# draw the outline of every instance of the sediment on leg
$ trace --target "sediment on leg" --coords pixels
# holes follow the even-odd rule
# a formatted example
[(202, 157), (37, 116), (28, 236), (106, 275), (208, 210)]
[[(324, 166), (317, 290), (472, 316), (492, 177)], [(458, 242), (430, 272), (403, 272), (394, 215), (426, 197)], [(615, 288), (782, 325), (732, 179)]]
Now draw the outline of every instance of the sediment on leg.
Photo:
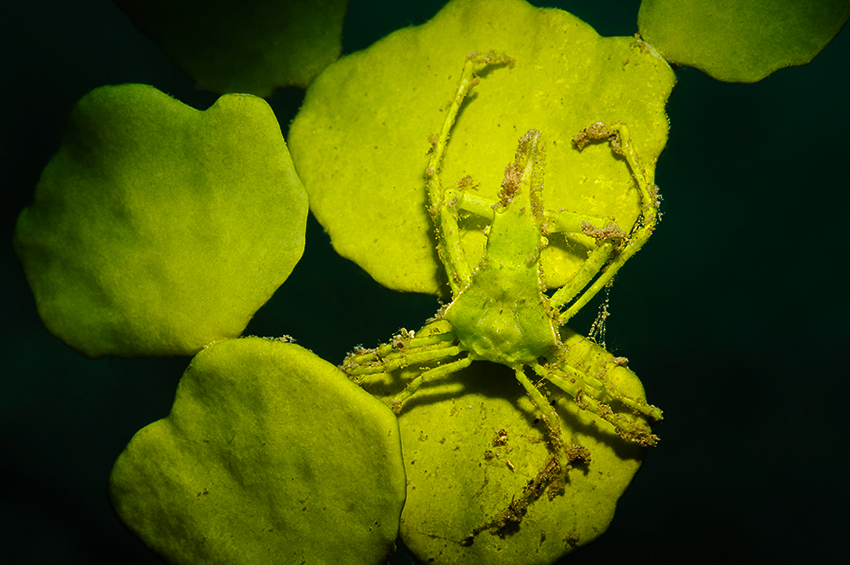
[(343, 367), (343, 371), (347, 373), (349, 377), (355, 377), (363, 375), (391, 372), (411, 365), (438, 362), (447, 358), (457, 356), (462, 350), (456, 345), (441, 346), (420, 348), (378, 358), (366, 364), (360, 364), (346, 363)]
[(490, 519), (475, 528), (464, 539), (465, 545), (471, 545), (478, 534), (485, 531), (504, 537), (518, 530), (521, 522), (528, 510), (529, 506), (537, 500), (546, 492), (550, 500), (564, 493), (566, 476), (575, 461), (589, 462), (591, 457), (587, 449), (575, 443), (565, 443), (559, 418), (554, 408), (525, 374), (522, 367), (514, 367), (516, 377), (525, 390), (535, 408), (535, 414), (543, 424), (549, 437), (548, 444), (549, 453), (543, 465), (535, 476), (523, 488), (518, 497), (514, 496), (508, 506)]
[[(530, 480), (523, 488), (518, 498), (514, 497), (505, 509), (486, 522), (474, 528), (464, 539), (464, 545), (473, 545), (475, 536), (487, 530), (492, 534), (504, 537), (517, 531), (522, 520), (528, 511), (528, 507), (540, 497), (553, 484), (557, 482), (562, 474), (562, 470), (557, 457), (550, 453), (546, 461), (535, 477)], [(554, 497), (550, 494), (550, 499)]]
[[(579, 151), (588, 143), (599, 140), (608, 141), (614, 152), (623, 156), (627, 161), (631, 174), (638, 186), (641, 204), (641, 214), (629, 236), (604, 268), (600, 268), (599, 275), (593, 283), (586, 289), (579, 296), (559, 318), (559, 323), (564, 324), (572, 317), (612, 280), (621, 267), (644, 245), (654, 231), (658, 218), (658, 206), (659, 198), (657, 188), (653, 182), (652, 171), (643, 166), (632, 143), (628, 128), (624, 123), (607, 124), (599, 122), (591, 125), (578, 133), (573, 140)], [(566, 297), (559, 297), (563, 305), (567, 303)]]
[(494, 51), (483, 53), (473, 53), (469, 54), (461, 72), (454, 99), (446, 111), (446, 116), (440, 132), (436, 137), (432, 137), (432, 152), (425, 172), (428, 201), (428, 209), (434, 223), (438, 239), (437, 251), (446, 273), (454, 297), (471, 282), (471, 271), (466, 261), (460, 242), (457, 224), (457, 208), (446, 204), (445, 191), (439, 176), (446, 151), (450, 133), (462, 104), (469, 92), (480, 81), (475, 73), (484, 67), (494, 64), (514, 65), (514, 59)]
[(457, 355), (456, 351), (450, 350), (457, 345), (456, 337), (449, 324), (448, 329), (437, 333), (420, 331), (420, 338), (413, 333), (403, 329), (393, 337), (392, 341), (373, 349), (358, 349), (347, 356), (340, 368), (350, 376), (354, 376), (387, 372), (401, 368), (412, 363), (422, 363), (438, 360), (443, 357)]
[(654, 420), (661, 418), (661, 411), (641, 400), (628, 396), (608, 382), (580, 371), (561, 362), (558, 366), (550, 365), (535, 370), (541, 376), (574, 398), (575, 403), (580, 409), (589, 411), (613, 426), (615, 431), (621, 438), (647, 447), (657, 445), (658, 437), (653, 434), (649, 426), (629, 418), (616, 412), (604, 400), (618, 400), (640, 415)]

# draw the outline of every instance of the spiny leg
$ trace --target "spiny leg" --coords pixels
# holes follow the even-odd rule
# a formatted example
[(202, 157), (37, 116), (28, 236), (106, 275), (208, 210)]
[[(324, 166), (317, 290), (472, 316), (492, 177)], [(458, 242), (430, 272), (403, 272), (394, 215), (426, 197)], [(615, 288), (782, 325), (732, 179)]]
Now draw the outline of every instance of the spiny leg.
[[(641, 203), (641, 217), (623, 246), (619, 249), (607, 248), (610, 242), (602, 243), (590, 257), (586, 270), (577, 274), (577, 282), (589, 283), (588, 274), (589, 270), (598, 267), (599, 275), (594, 282), (579, 295), (580, 289), (577, 284), (567, 284), (552, 296), (552, 304), (557, 307), (564, 305), (578, 295), (577, 299), (559, 316), (559, 323), (564, 324), (592, 299), (599, 291), (607, 285), (623, 264), (645, 244), (655, 228), (658, 217), (658, 198), (657, 189), (653, 183), (652, 172), (647, 170), (641, 163), (632, 143), (628, 128), (624, 123), (606, 124), (600, 122), (592, 125), (578, 133), (573, 140), (580, 150), (588, 143), (595, 140), (609, 140), (613, 150), (625, 158), (638, 185)], [(613, 257), (605, 266), (606, 262), (613, 253)]]
[(425, 370), (407, 384), (404, 390), (388, 402), (396, 413), (400, 412), (404, 402), (416, 393), (423, 384), (445, 378), (469, 365), (472, 361), (468, 356), (445, 363), (449, 359), (455, 358), (463, 352), (457, 344), (457, 339), (450, 323), (444, 320), (437, 320), (423, 327), (417, 334), (403, 330), (390, 342), (372, 350), (359, 350), (349, 355), (342, 366), (349, 378), (364, 386), (392, 372), (415, 364), (426, 365), (438, 363), (438, 365)]
[[(563, 478), (575, 460), (590, 461), (590, 454), (586, 449), (571, 441), (565, 441), (563, 435), (563, 428), (560, 424), (560, 419), (554, 407), (527, 376), (522, 367), (515, 367), (514, 371), (518, 382), (522, 385), (537, 411), (549, 434), (553, 454), (556, 458)], [(550, 493), (550, 499), (561, 485), (553, 484)], [(535, 372), (541, 368), (537, 362), (530, 365)]]
[(473, 360), (467, 356), (451, 362), (436, 366), (425, 371), (408, 383), (405, 389), (400, 393), (391, 399), (391, 407), (396, 414), (400, 413), (404, 403), (412, 396), (416, 393), (423, 384), (446, 378), (470, 365)]
[(387, 373), (407, 366), (412, 363), (426, 363), (458, 354), (456, 337), (450, 323), (443, 321), (438, 321), (423, 328), (418, 335), (403, 329), (388, 343), (373, 349), (357, 349), (346, 357), (341, 368), (349, 377), (355, 380), (364, 375)]
[(364, 384), (364, 378), (385, 376), (394, 371), (405, 368), (411, 365), (435, 363), (443, 361), (448, 358), (455, 357), (463, 351), (456, 345), (446, 347), (441, 347), (433, 349), (412, 350), (406, 353), (395, 355), (390, 358), (383, 358), (368, 365), (361, 365), (357, 367), (351, 367), (344, 369), (350, 378), (359, 384)]
[(552, 405), (526, 375), (523, 366), (513, 367), (518, 382), (522, 385), (535, 408), (536, 415), (543, 422), (549, 436), (549, 455), (535, 477), (526, 484), (518, 497), (514, 496), (508, 506), (486, 522), (476, 527), (464, 540), (467, 545), (472, 545), (475, 536), (486, 530), (498, 535), (504, 535), (517, 526), (525, 515), (529, 506), (547, 490), (550, 500), (563, 492), (566, 475), (575, 461), (590, 462), (590, 454), (588, 450), (575, 443), (564, 441), (559, 417)]
[(581, 233), (597, 240), (596, 246), (574, 276), (552, 296), (550, 303), (552, 307), (558, 309), (572, 301), (598, 274), (604, 270), (621, 241), (626, 238), (626, 234), (609, 218), (601, 218), (570, 213), (563, 212), (547, 212), (546, 217), (548, 229), (547, 234), (563, 232), (576, 234)]
[(445, 121), (437, 138), (433, 140), (432, 153), (426, 173), (428, 201), (428, 208), (434, 223), (438, 240), (438, 254), (443, 264), (454, 297), (469, 284), (472, 278), (472, 271), (465, 258), (459, 235), (457, 211), (455, 207), (445, 205), (446, 198), (439, 175), (447, 147), (449, 135), (463, 101), (470, 91), (480, 80), (475, 75), (476, 71), (489, 65), (499, 63), (513, 66), (515, 59), (490, 51), (484, 54), (475, 53), (469, 54), (462, 69), (455, 97), (448, 109)]
[(656, 445), (658, 440), (648, 427), (617, 413), (606, 403), (599, 399), (607, 397), (620, 402), (636, 413), (654, 421), (661, 421), (662, 411), (640, 399), (626, 395), (606, 379), (594, 376), (573, 367), (561, 359), (544, 367), (540, 366), (534, 367), (536, 373), (573, 397), (577, 406), (581, 409), (590, 411), (613, 426), (620, 437), (647, 447)]

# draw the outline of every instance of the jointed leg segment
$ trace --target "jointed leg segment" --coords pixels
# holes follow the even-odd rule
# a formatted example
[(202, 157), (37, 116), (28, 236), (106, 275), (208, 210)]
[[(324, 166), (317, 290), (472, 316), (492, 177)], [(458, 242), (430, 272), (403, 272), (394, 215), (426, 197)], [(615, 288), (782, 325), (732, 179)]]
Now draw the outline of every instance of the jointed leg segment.
[(432, 362), (456, 355), (460, 353), (453, 336), (444, 334), (435, 337), (421, 338), (406, 338), (404, 331), (392, 342), (371, 350), (365, 350), (357, 351), (347, 357), (342, 367), (350, 377), (388, 373), (405, 367), (411, 364)]
[(395, 413), (400, 413), (404, 402), (416, 393), (423, 384), (448, 377), (471, 364), (472, 359), (467, 356), (451, 362), (440, 365), (425, 371), (408, 383), (405, 389), (392, 400), (392, 407)]
[(438, 239), (438, 254), (444, 267), (454, 296), (469, 284), (472, 278), (472, 272), (465, 258), (460, 241), (456, 206), (446, 204), (447, 199), (439, 175), (443, 159), (445, 155), (449, 136), (462, 103), (469, 92), (480, 80), (474, 75), (476, 71), (491, 64), (500, 63), (513, 66), (514, 62), (512, 58), (491, 51), (485, 54), (475, 53), (469, 54), (462, 69), (455, 97), (447, 111), (447, 115), (438, 137), (433, 142), (432, 153), (426, 173), (429, 212), (434, 222)]
[(658, 439), (646, 425), (635, 421), (613, 411), (609, 404), (601, 400), (607, 398), (619, 401), (637, 414), (653, 421), (659, 421), (662, 417), (662, 411), (639, 399), (630, 397), (605, 380), (596, 377), (562, 362), (556, 362), (543, 367), (538, 365), (533, 367), (536, 373), (574, 398), (576, 405), (581, 409), (590, 411), (613, 426), (618, 434), (625, 439), (646, 446), (653, 446), (657, 444)]
[[(455, 358), (463, 352), (458, 346), (456, 337), (449, 323), (441, 320), (427, 326), (419, 332), (420, 337), (416, 337), (413, 333), (403, 330), (389, 343), (372, 350), (363, 350), (354, 352), (347, 357), (342, 367), (348, 376), (359, 384), (367, 386), (369, 380), (385, 376), (392, 372), (414, 364), (426, 365), (443, 362)], [(404, 402), (417, 392), (423, 384), (447, 377), (469, 365), (472, 360), (467, 356), (434, 366), (422, 372), (407, 385), (405, 389), (390, 401), (391, 406), (396, 413), (400, 412)]]
[[(593, 140), (609, 140), (613, 150), (625, 158), (638, 185), (641, 202), (641, 217), (625, 243), (618, 249), (614, 248), (610, 239), (601, 244), (591, 255), (581, 271), (577, 275), (574, 281), (558, 290), (552, 297), (552, 304), (556, 307), (568, 304), (577, 294), (578, 298), (559, 316), (559, 322), (564, 325), (603, 288), (607, 285), (620, 268), (645, 244), (654, 230), (658, 217), (658, 195), (650, 172), (640, 162), (631, 140), (628, 128), (624, 123), (605, 124), (600, 122), (592, 125), (578, 133), (573, 140), (579, 150)], [(593, 269), (600, 274), (592, 284), (579, 296), (578, 292), (593, 278)]]

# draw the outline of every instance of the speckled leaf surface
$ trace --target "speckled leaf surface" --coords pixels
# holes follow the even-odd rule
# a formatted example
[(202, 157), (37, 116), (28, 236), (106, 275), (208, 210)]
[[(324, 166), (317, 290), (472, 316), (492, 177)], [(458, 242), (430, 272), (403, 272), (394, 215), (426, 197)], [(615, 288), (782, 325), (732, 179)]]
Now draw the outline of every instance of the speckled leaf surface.
[[(541, 131), (547, 147), (543, 200), (545, 207), (614, 218), (627, 231), (638, 215), (638, 195), (625, 161), (615, 156), (608, 145), (594, 144), (579, 152), (570, 141), (579, 130), (597, 121), (623, 121), (629, 124), (637, 151), (651, 170), (666, 141), (668, 124), (663, 107), (675, 81), (671, 68), (643, 42), (623, 37), (603, 38), (576, 17), (560, 10), (535, 8), (520, 0), (454, 0), (425, 25), (399, 30), (367, 49), (344, 58), (327, 68), (309, 88), (305, 101), (290, 130), (290, 145), (296, 166), (310, 197), (311, 209), (330, 235), (336, 251), (365, 268), (379, 283), (397, 290), (439, 294), (446, 277), (437, 262), (432, 224), (425, 208), (424, 172), (428, 162), (429, 136), (439, 133), (467, 52), (497, 50), (517, 59), (514, 68), (491, 66), (462, 108), (449, 143), (442, 178), (447, 187), (469, 174), (480, 186), (480, 194), (495, 198), (507, 166), (513, 159), (518, 139), (532, 127)], [(552, 237), (542, 259), (549, 287), (562, 286), (585, 259), (591, 242), (570, 243), (562, 236)], [(481, 223), (471, 220), (462, 226), (467, 255), (475, 265), (485, 242)]]
[(123, 85), (97, 88), (80, 100), (72, 112), (60, 149), (42, 173), (32, 205), (19, 216), (14, 242), (45, 326), (69, 345), (91, 357), (107, 355), (132, 356), (193, 354), (211, 342), (239, 336), (256, 310), (262, 306), (287, 277), (303, 252), (307, 205), (305, 190), (294, 170), (277, 122), (266, 101), (249, 95), (226, 95), (204, 112), (190, 108), (148, 85)]
[(267, 97), (277, 88), (294, 85), (304, 87), (326, 66), (338, 58), (341, 50), (341, 35), (347, 0), (212, 0), (114, 0), (115, 4), (128, 14), (137, 27), (150, 36), (176, 65), (193, 77), (201, 87), (219, 93), (245, 92)]
[(812, 60), (838, 33), (850, 17), (850, 0), (642, 0), (638, 21), (641, 35), (656, 48), (668, 61), (698, 68), (717, 79), (732, 82), (757, 82), (780, 68), (805, 64)]
[(394, 545), (406, 490), (396, 418), (388, 408), (348, 380), (338, 369), (297, 345), (258, 338), (246, 338), (217, 344), (198, 354), (182, 377), (170, 415), (138, 431), (117, 461), (110, 477), (110, 495), (118, 515), (147, 545), (171, 563), (183, 565), (211, 564), (302, 563), (354, 565), (384, 563)]
[[(642, 462), (646, 449), (620, 439), (610, 425), (577, 408), (572, 399), (550, 385), (550, 397), (562, 419), (566, 441), (574, 441), (590, 450), (591, 461), (571, 469), (564, 494), (549, 500), (546, 494), (532, 504), (517, 530), (502, 537), (485, 530), (477, 535), (471, 545), (465, 542), (465, 536), (500, 513), (543, 466), (548, 453), (544, 427), (536, 422), (533, 406), (511, 371), (503, 366), (479, 362), (443, 381), (426, 384), (406, 405), (399, 418), (408, 482), (408, 497), (402, 514), (401, 537), (420, 562), (437, 564), (488, 563), (527, 565), (546, 565), (603, 534), (614, 515), (616, 504)], [(643, 387), (633, 371), (613, 363), (611, 354), (567, 328), (563, 333), (566, 357), (573, 366), (595, 374), (603, 372), (624, 392), (644, 399)], [(370, 392), (389, 397), (403, 388), (404, 373), (370, 388)], [(500, 429), (508, 433), (504, 445), (498, 441)]]

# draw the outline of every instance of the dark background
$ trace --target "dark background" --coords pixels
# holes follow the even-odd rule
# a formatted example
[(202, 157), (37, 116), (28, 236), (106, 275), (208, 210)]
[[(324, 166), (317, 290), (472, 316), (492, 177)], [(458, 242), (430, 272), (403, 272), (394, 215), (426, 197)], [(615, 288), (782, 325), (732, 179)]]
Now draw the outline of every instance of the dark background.
[[(756, 85), (722, 84), (693, 69), (677, 69), (678, 83), (670, 101), (671, 137), (657, 169), (665, 216), (652, 240), (620, 274), (612, 293), (607, 348), (629, 357), (651, 400), (665, 410), (661, 445), (652, 453), (619, 505), (618, 514), (605, 536), (568, 559), (570, 563), (631, 562), (724, 563), (818, 561), (844, 554), (850, 498), (845, 415), (848, 393), (847, 216), (850, 205), (848, 58), (850, 37), (846, 29), (810, 65), (780, 71)], [(216, 96), (198, 90), (107, 0), (5, 2), (0, 12), (0, 192), (2, 199), (0, 381), (0, 563), (159, 563), (121, 526), (110, 510), (104, 486), (113, 461), (136, 430), (167, 414), (187, 358), (141, 360), (87, 359), (67, 348), (44, 329), (10, 244), (15, 220), (30, 200), (41, 170), (58, 146), (67, 113), (78, 98), (97, 85), (127, 82), (149, 83), (195, 107), (208, 108)], [(437, 307), (433, 298), (392, 293), (334, 254), (322, 230), (311, 219), (305, 256), (291, 277), (249, 326), (247, 333), (295, 336), (299, 343), (336, 364), (354, 344), (376, 345), (400, 327), (417, 327)], [(345, 52), (361, 49), (392, 30), (428, 20), (444, 2), (360, 1), (351, 2), (344, 37)], [(577, 14), (604, 35), (635, 34), (638, 1), (605, 2), (578, 0), (550, 3)], [(285, 90), (270, 99), (285, 131), (303, 96), (299, 90)], [(591, 306), (574, 327), (585, 332), (596, 313)]]

